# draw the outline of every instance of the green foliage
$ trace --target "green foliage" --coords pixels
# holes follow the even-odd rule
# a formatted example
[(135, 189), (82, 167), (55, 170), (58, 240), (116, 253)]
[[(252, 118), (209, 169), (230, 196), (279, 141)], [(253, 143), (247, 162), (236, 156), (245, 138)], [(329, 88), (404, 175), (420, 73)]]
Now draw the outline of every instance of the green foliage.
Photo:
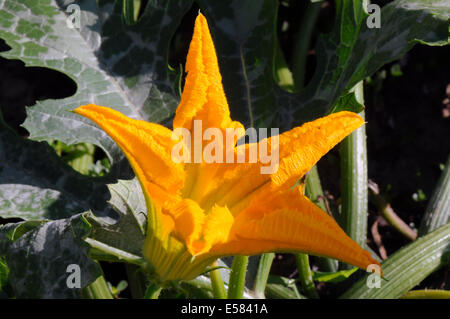
[(450, 259), (450, 224), (443, 226), (425, 236), (418, 239), (412, 243), (398, 251), (382, 263), (383, 275), (386, 280), (381, 279), (379, 288), (368, 289), (367, 285), (368, 277), (373, 275), (367, 275), (353, 285), (351, 289), (344, 293), (340, 298), (371, 298), (386, 299), (399, 298), (428, 276), (432, 272), (449, 263)]
[[(17, 135), (6, 124), (0, 115), (0, 216), (4, 218), (20, 218), (25, 221), (0, 226), (0, 290), (9, 284), (14, 297), (49, 298), (75, 298), (80, 296), (80, 289), (69, 289), (66, 284), (68, 264), (78, 264), (83, 269), (82, 288), (93, 282), (102, 274), (96, 260), (122, 261), (140, 264), (146, 227), (146, 210), (141, 189), (120, 149), (104, 132), (87, 120), (69, 111), (81, 105), (93, 103), (110, 107), (136, 119), (164, 123), (170, 120), (179, 101), (179, 87), (183, 70), (168, 64), (170, 42), (184, 15), (193, 4), (193, 0), (149, 1), (144, 9), (139, 1), (48, 0), (44, 1), (0, 0), (0, 36), (11, 49), (0, 53), (3, 58), (21, 60), (27, 66), (48, 68), (64, 73), (76, 83), (77, 89), (73, 96), (57, 100), (45, 99), (28, 108), (24, 126), (30, 133), (29, 140)], [(399, 59), (417, 43), (439, 46), (448, 44), (450, 6), (446, 1), (420, 0), (396, 0), (382, 8), (382, 28), (370, 29), (366, 24), (367, 14), (361, 0), (336, 0), (336, 23), (330, 34), (320, 36), (316, 46), (317, 66), (309, 85), (294, 94), (292, 76), (281, 57), (275, 28), (279, 1), (274, 0), (221, 1), (197, 0), (197, 4), (208, 19), (219, 59), (225, 89), (233, 117), (249, 126), (273, 126), (287, 129), (331, 112), (342, 110), (361, 111), (363, 107), (350, 89), (388, 63)], [(443, 226), (401, 250), (382, 264), (389, 282), (381, 290), (368, 290), (360, 280), (344, 297), (399, 297), (445, 262), (449, 245), (448, 228), (448, 210), (441, 209), (449, 191), (438, 192), (434, 197), (435, 208), (426, 214), (439, 221), (430, 230)], [(265, 294), (287, 298), (301, 298), (291, 281), (270, 277)], [(80, 28), (70, 28), (67, 21), (71, 13), (66, 10), (70, 4), (78, 4), (81, 10)], [(327, 277), (315, 273), (315, 280), (332, 282), (346, 278), (349, 272), (339, 272)], [(108, 158), (95, 161), (95, 147), (101, 148)], [(194, 294), (198, 286), (183, 283), (185, 289)], [(401, 75), (401, 70), (397, 66), (390, 71), (395, 75)], [(202, 296), (212, 296), (201, 286)], [(118, 295), (122, 287), (118, 286), (113, 294)], [(442, 177), (442, 190), (447, 185)]]
[(17, 135), (10, 129), (6, 125), (0, 116), (0, 209), (2, 218), (17, 217), (26, 220), (51, 219), (65, 218), (91, 209), (101, 216), (110, 214), (112, 210), (106, 203), (110, 195), (105, 183), (111, 181), (111, 177), (100, 179), (93, 178), (81, 175), (65, 164), (45, 142), (37, 142), (25, 139)]
[(88, 257), (89, 246), (82, 240), (90, 232), (90, 226), (83, 215), (79, 214), (70, 218), (33, 224), (28, 227), (26, 232), (20, 230), (20, 236), (16, 235), (12, 237), (7, 235), (20, 227), (22, 223), (10, 224), (6, 227), (0, 226), (0, 234), (1, 252), (9, 270), (8, 281), (12, 288), (14, 296), (18, 298), (74, 298), (80, 296), (80, 288), (68, 288), (67, 283), (69, 273), (67, 270), (69, 265), (77, 265), (82, 269), (81, 288), (84, 287), (101, 275), (101, 271), (97, 264)]

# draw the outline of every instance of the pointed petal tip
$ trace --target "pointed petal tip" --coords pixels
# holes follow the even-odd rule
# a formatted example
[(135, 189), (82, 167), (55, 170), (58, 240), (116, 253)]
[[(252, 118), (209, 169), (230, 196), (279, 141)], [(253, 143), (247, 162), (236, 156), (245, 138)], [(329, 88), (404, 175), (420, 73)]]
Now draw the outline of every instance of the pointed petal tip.
[(359, 115), (356, 113), (349, 111), (340, 111), (342, 112), (333, 113), (331, 116), (338, 118), (341, 118), (346, 117), (353, 123), (360, 126), (364, 124), (365, 124), (365, 120)]
[(100, 106), (91, 103), (91, 104), (82, 105), (72, 110), (71, 112), (84, 116), (85, 116), (91, 112), (97, 110), (99, 110), (107, 107), (101, 106)]
[(198, 12), (198, 14), (196, 18), (197, 19), (206, 19), (204, 15), (202, 13), (200, 9)]

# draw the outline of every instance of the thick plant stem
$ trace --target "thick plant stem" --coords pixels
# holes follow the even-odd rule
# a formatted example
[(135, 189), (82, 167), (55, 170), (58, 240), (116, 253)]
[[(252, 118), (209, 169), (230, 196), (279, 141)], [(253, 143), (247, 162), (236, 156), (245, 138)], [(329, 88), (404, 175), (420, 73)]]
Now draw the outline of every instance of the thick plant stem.
[(103, 276), (99, 276), (97, 279), (86, 287), (82, 289), (82, 296), (87, 299), (113, 299), (113, 297), (109, 288)]
[(245, 285), (246, 272), (248, 263), (248, 256), (234, 256), (231, 273), (230, 274), (229, 286), (228, 291), (228, 299), (242, 299), (244, 291)]
[[(321, 184), (317, 166), (314, 166), (308, 173), (306, 180), (305, 195), (318, 206), (323, 210), (327, 212), (327, 208), (323, 200), (319, 200), (325, 198)], [(335, 272), (338, 270), (337, 265), (338, 265), (336, 260), (324, 257), (320, 257), (319, 260), (320, 267), (322, 271), (329, 272)]]
[[(227, 296), (223, 281), (221, 277), (220, 270), (221, 269), (215, 269), (210, 272), (210, 274), (211, 284), (214, 296), (217, 299), (226, 299)], [(219, 266), (217, 261), (215, 261), (212, 265), (212, 267), (217, 267)]]
[(447, 160), (446, 165), (439, 180), (431, 198), (427, 206), (426, 211), (421, 223), (419, 230), (419, 236), (425, 235), (430, 232), (444, 225), (450, 221), (450, 155)]
[(321, 7), (322, 3), (313, 3), (308, 1), (307, 7), (305, 12), (301, 20), (301, 23), (298, 29), (294, 38), (293, 57), (292, 67), (292, 71), (294, 79), (294, 83), (296, 91), (300, 91), (304, 87), (305, 77), (306, 64), (307, 56), (310, 45), (312, 33)]
[[(341, 168), (342, 209), (341, 212), (341, 225), (347, 234), (362, 247), (365, 248), (366, 244), (367, 232), (368, 193), (367, 151), (365, 126), (362, 126), (355, 131), (341, 142), (340, 146)], [(364, 104), (363, 89), (363, 80), (355, 86), (354, 91), (356, 98), (359, 103)], [(364, 111), (359, 114), (364, 119)], [(344, 267), (349, 269), (350, 265)]]
[(308, 254), (296, 254), (295, 256), (301, 285), (303, 292), (307, 297), (316, 299), (319, 298), (313, 280), (312, 272), (310, 268), (309, 259)]
[(255, 298), (261, 299), (265, 299), (265, 290), (270, 270), (275, 254), (273, 253), (266, 253), (261, 256), (259, 263), (256, 277), (254, 285), (254, 294)]
[[(367, 168), (367, 155), (365, 126), (362, 126), (343, 140), (340, 146), (341, 164), (342, 194), (342, 209), (341, 216), (342, 226), (349, 236), (364, 248), (366, 242), (367, 228), (368, 187)], [(362, 104), (364, 103), (363, 96), (363, 82), (359, 82), (355, 88), (356, 99)], [(364, 111), (359, 114), (364, 119)]]

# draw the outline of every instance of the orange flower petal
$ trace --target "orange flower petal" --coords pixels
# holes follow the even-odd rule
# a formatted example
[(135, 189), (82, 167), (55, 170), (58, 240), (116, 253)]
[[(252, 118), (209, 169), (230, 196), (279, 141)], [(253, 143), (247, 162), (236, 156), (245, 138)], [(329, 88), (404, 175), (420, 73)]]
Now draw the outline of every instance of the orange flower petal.
[(239, 122), (233, 122), (231, 119), (228, 105), (223, 88), (221, 75), (219, 69), (216, 53), (207, 22), (205, 17), (200, 13), (196, 19), (193, 36), (187, 57), (186, 68), (187, 75), (181, 101), (176, 111), (176, 115), (173, 122), (173, 127), (176, 128), (182, 127), (191, 130), (192, 126), (193, 120), (202, 120), (203, 130), (210, 127), (221, 128), (223, 129), (228, 128), (243, 127)]
[[(248, 203), (257, 195), (262, 188), (267, 188), (273, 191), (280, 189), (286, 189), (292, 186), (308, 171), (314, 166), (317, 161), (345, 137), (364, 123), (363, 119), (353, 112), (339, 112), (324, 117), (295, 128), (278, 136), (278, 152), (279, 164), (277, 170), (272, 174), (261, 174), (261, 167), (270, 167), (270, 163), (265, 164), (259, 163), (232, 163), (216, 164), (216, 170), (213, 177), (208, 177), (209, 184), (203, 188), (203, 197), (199, 200), (206, 209), (215, 203), (221, 205), (226, 205), (235, 212), (234, 206), (244, 200)], [(248, 160), (250, 148), (255, 148), (256, 144), (246, 144), (236, 147), (236, 153), (243, 152)], [(269, 137), (266, 143), (269, 150), (274, 139)], [(256, 147), (264, 147), (264, 141), (260, 141)]]
[(296, 183), (299, 177), (301, 177), (313, 167), (319, 159), (327, 153), (345, 137), (364, 124), (364, 120), (356, 113), (343, 111), (344, 112), (338, 112), (305, 124), (282, 134), (279, 139), (280, 149), (279, 153), (280, 159), (279, 170), (271, 176), (272, 182), (278, 186), (291, 186)]
[[(191, 131), (191, 138), (194, 139), (193, 124), (195, 120), (201, 120), (201, 132), (197, 132), (201, 138), (207, 128), (217, 128), (222, 130), (223, 142), (220, 143), (225, 143), (226, 134), (226, 128), (241, 128), (243, 131), (243, 125), (236, 121), (231, 120), (229, 109), (222, 83), (222, 78), (220, 72), (215, 49), (206, 19), (201, 13), (196, 18), (193, 36), (187, 57), (186, 68), (187, 75), (180, 104), (177, 109), (173, 124), (174, 129), (179, 128), (185, 128)], [(186, 187), (183, 194), (190, 197), (192, 192), (197, 193), (205, 187), (202, 181), (209, 180), (215, 171), (214, 165), (204, 163), (193, 163), (187, 164), (186, 170), (187, 174), (186, 181)], [(206, 143), (202, 142), (202, 150)], [(192, 140), (191, 145), (195, 145)]]
[(159, 205), (163, 205), (167, 201), (175, 201), (178, 197), (184, 184), (185, 176), (184, 168), (183, 164), (177, 164), (171, 160), (171, 153), (172, 149), (177, 142), (171, 139), (172, 133), (170, 130), (158, 124), (132, 119), (110, 108), (90, 104), (78, 107), (74, 112), (90, 119), (102, 128), (119, 146), (125, 154), (134, 170), (145, 192)]
[(228, 238), (234, 219), (230, 212), (226, 207), (214, 206), (207, 214), (196, 202), (189, 199), (183, 199), (168, 210), (164, 211), (166, 215), (172, 217), (175, 225), (173, 235), (177, 237), (184, 242), (189, 252), (194, 256), (209, 251), (212, 246), (216, 244), (225, 242)]
[(192, 251), (193, 243), (201, 237), (204, 223), (205, 223), (205, 215), (203, 209), (200, 208), (196, 202), (189, 199), (183, 199), (171, 208), (171, 209), (164, 212), (169, 215), (174, 219), (175, 225), (175, 231), (173, 235), (178, 237), (185, 242), (186, 245), (191, 254), (194, 255), (194, 252)]
[(274, 194), (267, 194), (252, 202), (250, 206), (236, 217), (230, 232), (230, 237), (227, 243), (215, 245), (209, 253), (225, 255), (239, 254), (244, 255), (251, 255), (274, 251), (283, 252), (301, 252), (338, 259), (364, 269), (371, 264), (379, 264), (371, 257), (369, 252), (363, 249), (349, 237), (345, 233), (332, 218), (301, 194), (300, 187), (296, 189)]
[(227, 207), (223, 207), (215, 205), (211, 210), (206, 217), (202, 235), (197, 242), (193, 243), (192, 251), (195, 255), (199, 255), (206, 252), (210, 250), (212, 246), (223, 243), (227, 241), (234, 221), (234, 217), (233, 216)]

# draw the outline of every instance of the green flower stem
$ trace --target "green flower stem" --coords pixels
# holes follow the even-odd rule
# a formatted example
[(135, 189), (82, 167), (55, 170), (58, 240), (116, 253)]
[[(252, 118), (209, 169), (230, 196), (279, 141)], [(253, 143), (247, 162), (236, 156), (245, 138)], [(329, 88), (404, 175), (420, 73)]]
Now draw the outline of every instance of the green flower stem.
[(322, 3), (313, 3), (308, 1), (307, 7), (303, 17), (302, 17), (300, 25), (294, 37), (294, 44), (292, 56), (293, 56), (292, 69), (294, 80), (295, 87), (296, 91), (300, 91), (304, 87), (305, 77), (306, 63), (308, 51), (310, 46), (311, 38)]
[[(220, 270), (221, 269), (214, 269), (209, 273), (210, 275), (211, 284), (214, 296), (217, 299), (226, 299), (227, 296), (223, 281), (221, 277)], [(212, 265), (212, 267), (217, 267), (219, 266), (217, 261), (215, 261)]]
[(109, 288), (103, 276), (99, 276), (96, 280), (84, 288), (82, 290), (82, 294), (83, 298), (90, 299), (113, 299), (113, 297)]
[(446, 165), (430, 200), (427, 206), (426, 211), (419, 229), (419, 235), (424, 235), (444, 225), (450, 221), (450, 155), (447, 160)]
[(162, 289), (163, 288), (159, 285), (153, 282), (150, 282), (146, 290), (145, 295), (145, 299), (158, 299), (159, 296)]
[(403, 299), (450, 299), (450, 291), (444, 290), (413, 290), (408, 292), (400, 298)]
[(417, 233), (410, 228), (394, 211), (390, 205), (390, 204), (385, 201), (383, 197), (379, 193), (378, 187), (374, 182), (369, 182), (369, 188), (372, 202), (376, 205), (378, 209), (386, 220), (391, 225), (400, 233), (405, 237), (412, 241), (417, 238)]
[[(366, 244), (367, 232), (368, 193), (367, 153), (365, 125), (355, 131), (341, 142), (340, 146), (341, 168), (342, 209), (341, 214), (341, 225), (347, 234), (362, 247), (365, 248)], [(355, 86), (354, 90), (356, 98), (359, 103), (364, 104), (363, 91), (363, 80)], [(359, 114), (364, 119), (364, 111)]]
[(267, 282), (271, 267), (275, 254), (273, 253), (265, 253), (267, 254), (262, 254), (259, 263), (255, 281), (254, 286), (254, 294), (255, 298), (262, 299), (266, 298), (264, 293), (266, 288)]
[[(324, 198), (324, 195), (318, 171), (317, 166), (314, 166), (308, 173), (306, 180), (305, 195), (318, 206), (323, 210), (327, 212), (327, 208), (325, 204), (320, 198)], [(317, 260), (319, 260), (320, 267), (323, 271), (328, 272), (335, 272), (338, 270), (337, 265), (337, 261), (333, 259), (321, 257)]]
[(309, 258), (307, 254), (296, 254), (295, 256), (299, 274), (299, 277), (303, 292), (307, 297), (316, 299), (319, 298), (318, 294), (315, 287), (314, 283), (311, 268), (310, 270)]
[(234, 256), (230, 276), (228, 294), (228, 299), (242, 299), (244, 291), (245, 285), (246, 272), (248, 263), (248, 256)]

